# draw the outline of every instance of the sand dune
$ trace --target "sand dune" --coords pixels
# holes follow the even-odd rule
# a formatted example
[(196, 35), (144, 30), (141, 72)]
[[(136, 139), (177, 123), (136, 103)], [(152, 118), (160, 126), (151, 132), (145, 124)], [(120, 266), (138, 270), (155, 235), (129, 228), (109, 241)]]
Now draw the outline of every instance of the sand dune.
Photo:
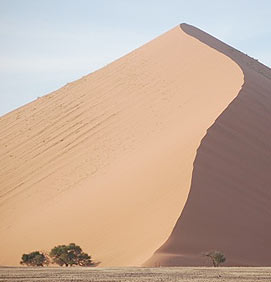
[[(270, 233), (263, 234), (268, 222), (270, 197), (267, 186), (270, 181), (266, 172), (269, 166), (268, 119), (270, 73), (268, 69), (242, 54), (188, 25), (175, 28), (109, 65), (25, 106), (2, 117), (0, 121), (0, 144), (1, 160), (0, 183), (0, 245), (1, 253), (0, 264), (17, 265), (22, 253), (37, 249), (48, 249), (56, 244), (74, 242), (80, 245), (104, 266), (142, 265), (146, 260), (148, 265), (203, 264), (199, 252), (211, 248), (221, 248), (230, 255), (229, 263), (260, 264), (259, 256), (263, 251), (264, 241)], [(244, 260), (248, 252), (241, 252), (249, 243), (259, 247), (255, 260)], [(245, 232), (252, 232), (244, 240)], [(222, 212), (215, 215), (214, 209)], [(243, 219), (246, 213), (250, 218)]]

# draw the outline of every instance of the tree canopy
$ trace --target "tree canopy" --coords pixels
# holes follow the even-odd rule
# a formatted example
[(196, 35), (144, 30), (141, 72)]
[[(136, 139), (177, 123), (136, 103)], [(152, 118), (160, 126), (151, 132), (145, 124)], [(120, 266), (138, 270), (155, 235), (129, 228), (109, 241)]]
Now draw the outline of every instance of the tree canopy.
[(73, 243), (68, 244), (70, 245), (60, 245), (55, 247), (51, 250), (49, 255), (52, 259), (53, 263), (55, 263), (61, 266), (70, 266), (74, 265), (83, 266), (93, 266), (94, 264), (92, 261), (90, 256), (82, 251), (81, 247)]
[(23, 254), (21, 260), (20, 264), (24, 264), (28, 266), (41, 266), (48, 265), (49, 263), (49, 261), (46, 255), (37, 251), (35, 251), (28, 254)]
[(205, 255), (211, 259), (214, 267), (218, 267), (220, 264), (225, 262), (226, 261), (226, 257), (225, 256), (222, 252), (218, 251), (212, 251), (205, 254)]

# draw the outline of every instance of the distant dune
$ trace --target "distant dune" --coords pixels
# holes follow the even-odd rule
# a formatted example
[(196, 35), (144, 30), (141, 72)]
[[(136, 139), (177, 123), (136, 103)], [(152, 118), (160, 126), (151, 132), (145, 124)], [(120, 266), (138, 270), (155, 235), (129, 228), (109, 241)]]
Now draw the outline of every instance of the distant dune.
[(271, 228), (270, 223), (271, 185), (270, 165), (271, 73), (270, 69), (203, 32), (189, 25), (182, 24), (107, 66), (0, 118), (0, 147), (1, 159), (0, 182), (0, 265), (18, 265), (22, 253), (34, 250), (48, 250), (57, 244), (73, 242), (78, 244), (103, 266), (172, 265), (206, 265), (206, 260), (201, 253), (211, 249), (219, 249), (226, 253), (228, 265), (269, 265), (271, 260), (270, 249)]

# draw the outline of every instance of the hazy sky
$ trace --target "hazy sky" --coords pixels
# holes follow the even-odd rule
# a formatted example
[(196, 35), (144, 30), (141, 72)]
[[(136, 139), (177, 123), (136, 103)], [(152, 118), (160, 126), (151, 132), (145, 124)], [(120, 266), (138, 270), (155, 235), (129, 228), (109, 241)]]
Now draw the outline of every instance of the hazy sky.
[(0, 115), (1, 115), (54, 90), (105, 65), (177, 25), (184, 22), (197, 26), (220, 39), (266, 64), (271, 67), (271, 0), (265, 0), (102, 0), (0, 0)]

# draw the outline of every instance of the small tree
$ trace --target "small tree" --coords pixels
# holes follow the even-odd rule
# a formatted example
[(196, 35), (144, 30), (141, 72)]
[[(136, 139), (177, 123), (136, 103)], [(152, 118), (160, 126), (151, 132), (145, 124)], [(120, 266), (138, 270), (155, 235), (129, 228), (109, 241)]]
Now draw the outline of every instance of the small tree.
[(42, 266), (47, 265), (49, 264), (49, 260), (47, 256), (43, 253), (40, 253), (39, 251), (35, 251), (28, 254), (23, 254), (22, 257), (20, 264), (24, 264), (28, 266), (39, 266), (44, 267)]
[(90, 256), (82, 251), (81, 247), (73, 243), (68, 244), (70, 245), (60, 245), (53, 248), (49, 254), (52, 259), (53, 262), (61, 266), (66, 266), (66, 267), (74, 265), (85, 266), (93, 266), (94, 264), (92, 261)]
[(209, 257), (212, 261), (214, 267), (218, 267), (220, 264), (225, 262), (226, 261), (226, 257), (225, 256), (222, 252), (218, 251), (213, 251), (206, 253), (205, 256)]

